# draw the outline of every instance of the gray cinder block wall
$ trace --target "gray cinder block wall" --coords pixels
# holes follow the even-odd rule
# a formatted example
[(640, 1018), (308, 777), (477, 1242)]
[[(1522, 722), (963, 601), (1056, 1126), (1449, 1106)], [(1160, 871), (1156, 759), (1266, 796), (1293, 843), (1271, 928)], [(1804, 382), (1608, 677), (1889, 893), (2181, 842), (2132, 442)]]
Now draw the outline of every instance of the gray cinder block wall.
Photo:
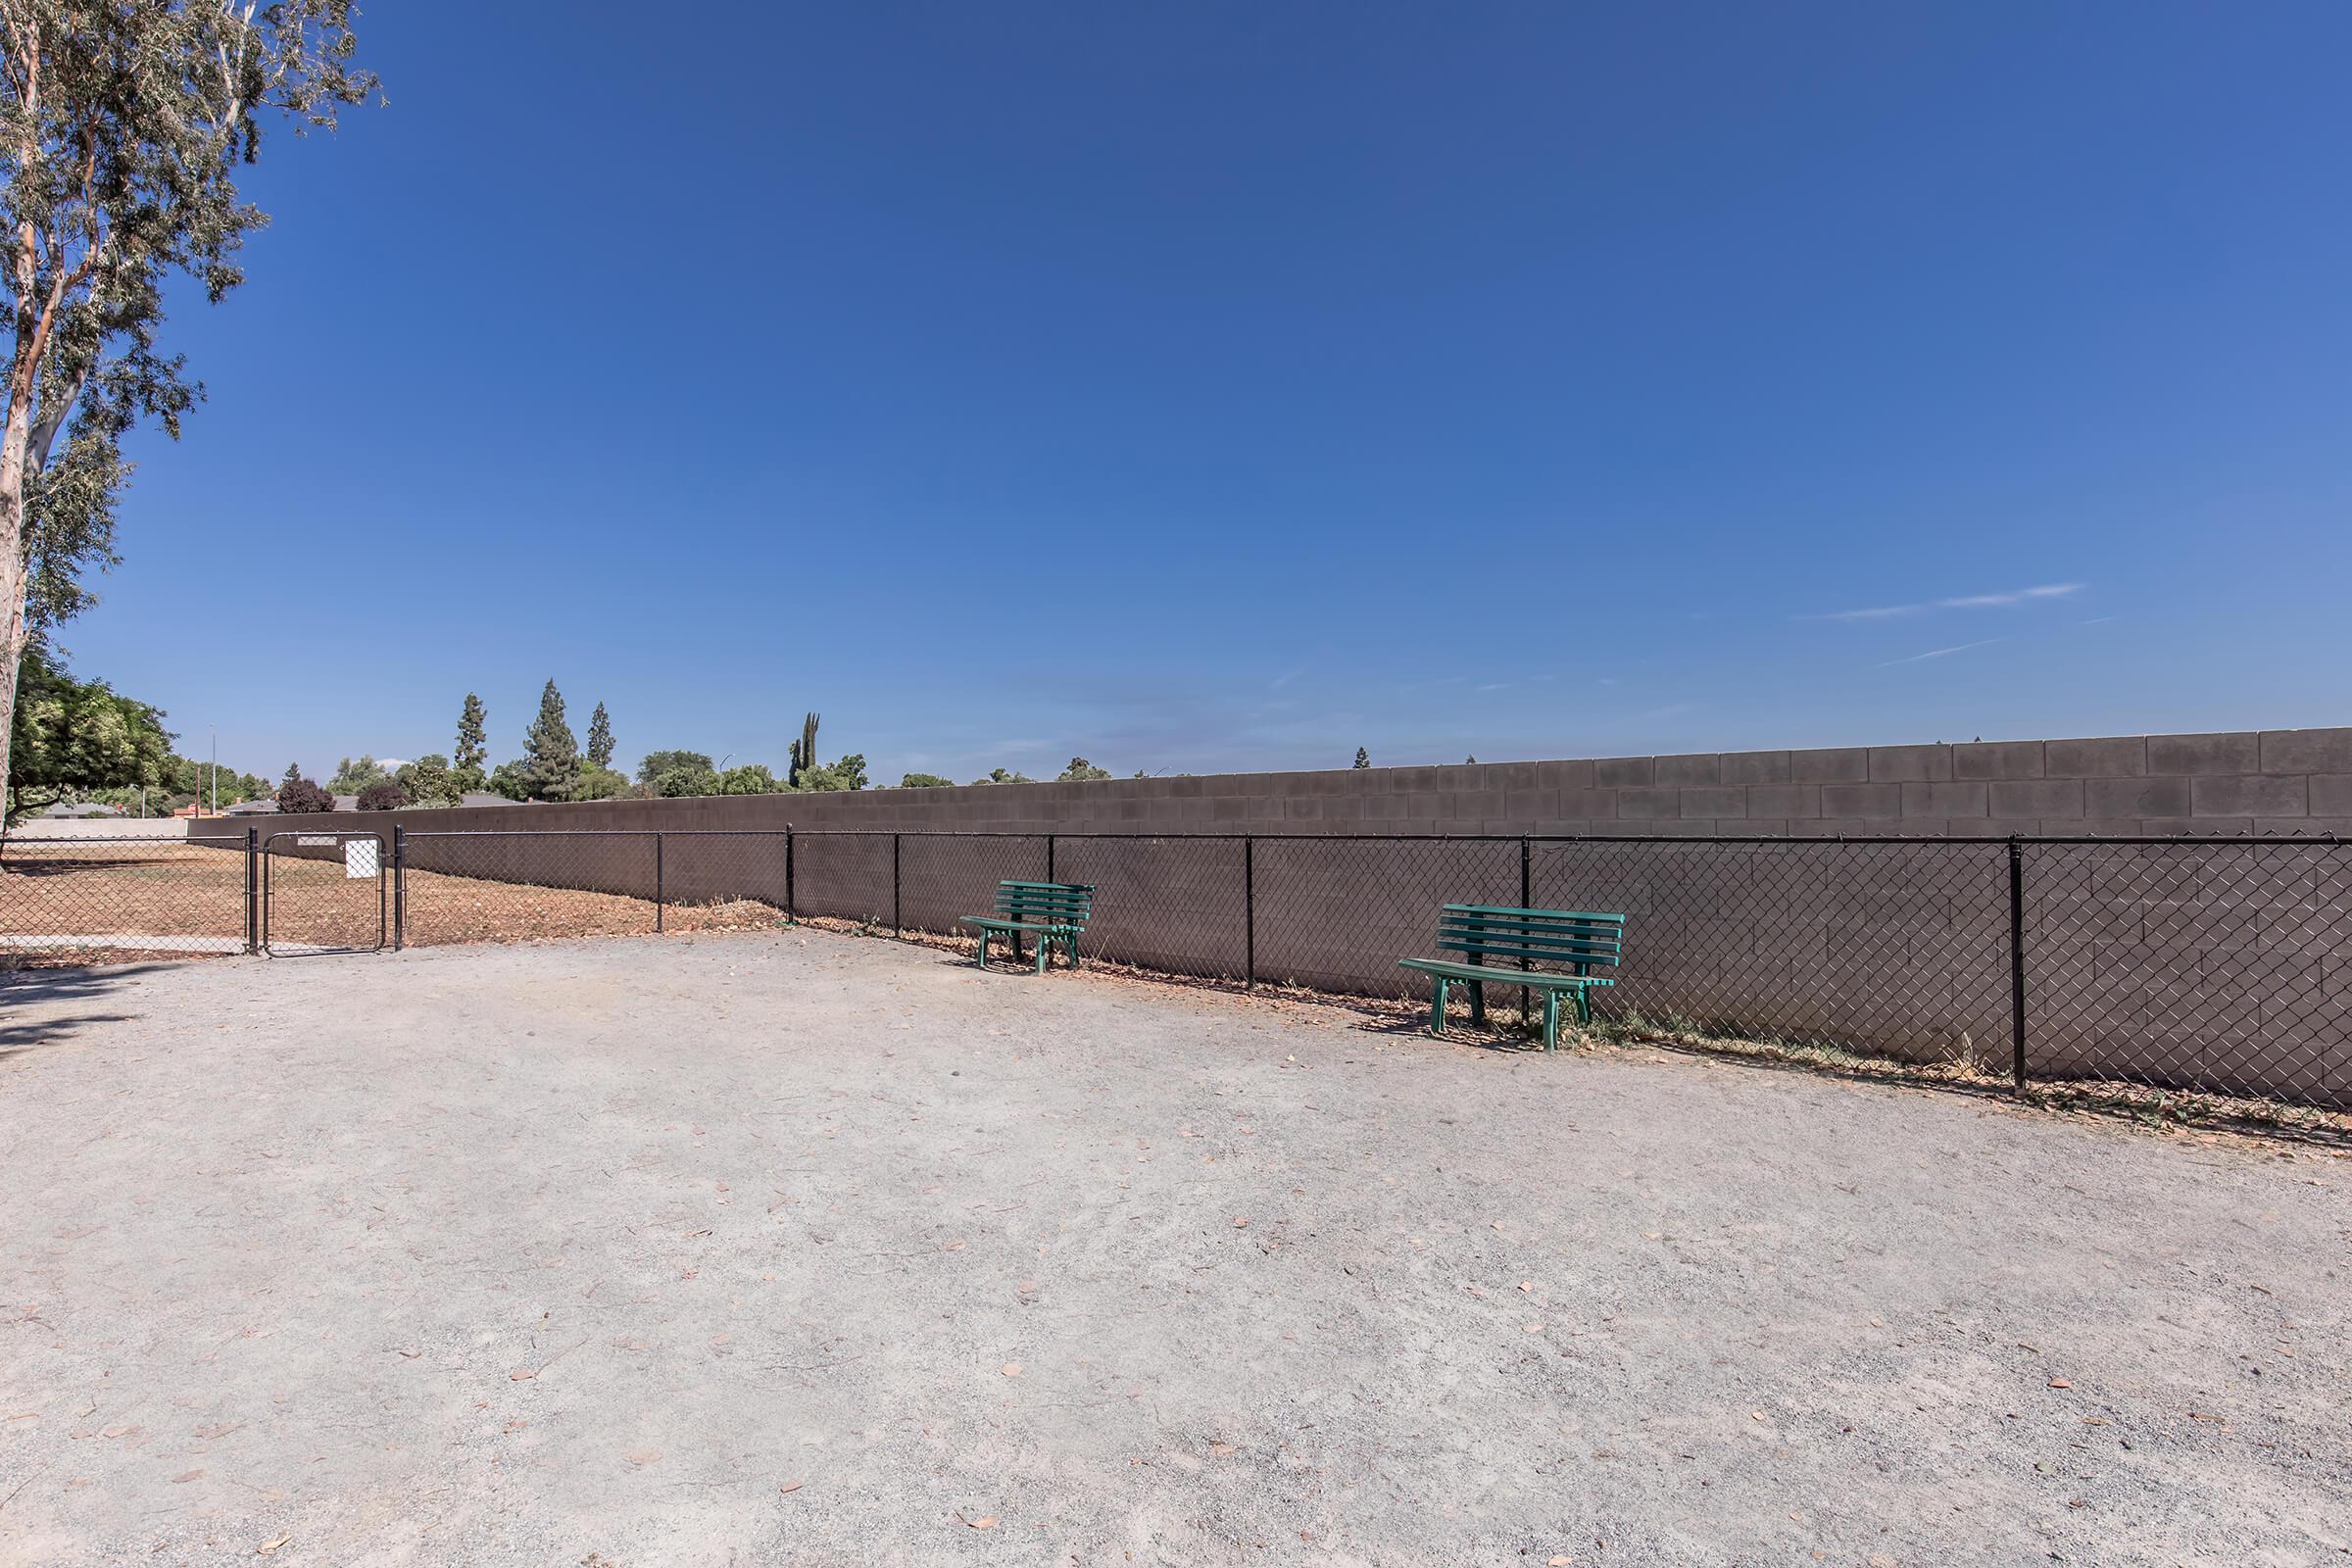
[[(1187, 833), (1435, 833), (1837, 836), (1889, 834), (1928, 837), (2025, 834), (2352, 834), (2352, 726), (2321, 729), (1749, 752), (1245, 774), (648, 802), (634, 801), (406, 811), (373, 817), (418, 830), (539, 828), (780, 828)], [(263, 817), (261, 826), (291, 829), (307, 819)]]

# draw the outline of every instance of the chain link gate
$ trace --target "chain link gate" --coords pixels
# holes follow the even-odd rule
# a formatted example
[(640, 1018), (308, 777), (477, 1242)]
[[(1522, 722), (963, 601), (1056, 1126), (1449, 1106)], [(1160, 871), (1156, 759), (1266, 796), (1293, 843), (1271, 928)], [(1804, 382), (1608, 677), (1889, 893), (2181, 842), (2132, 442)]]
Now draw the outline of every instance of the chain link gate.
[(371, 831), (336, 830), (272, 833), (261, 844), (260, 948), (271, 957), (376, 952), (384, 948), (389, 924), (389, 861), (382, 833)]

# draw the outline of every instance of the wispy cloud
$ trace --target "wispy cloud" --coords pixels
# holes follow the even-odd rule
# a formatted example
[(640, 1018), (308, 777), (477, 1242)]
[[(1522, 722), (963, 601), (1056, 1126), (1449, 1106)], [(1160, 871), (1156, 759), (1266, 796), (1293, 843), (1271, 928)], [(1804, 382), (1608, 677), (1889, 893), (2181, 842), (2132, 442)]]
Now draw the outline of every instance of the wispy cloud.
[(1482, 693), (1499, 691), (1508, 689), (1514, 683), (1508, 682), (1495, 682), (1479, 685), (1473, 689), (1477, 692)]
[(2092, 626), (2111, 622), (2119, 617), (2112, 615), (2104, 615), (2083, 620), (2076, 623), (2081, 626)]
[(1269, 682), (1269, 690), (1282, 690), (1307, 672), (1305, 666), (1298, 666), (1291, 669)]
[(1398, 687), (1397, 691), (1399, 695), (1408, 695), (1416, 693), (1463, 683), (1468, 677), (1458, 675), (1406, 684)]
[(1996, 637), (1974, 642), (1932, 650), (1908, 657), (1882, 662), (1873, 667), (1883, 668), (1934, 660), (1947, 657), (2001, 642), (2006, 639)]
[(1804, 620), (1872, 621), (1913, 616), (1938, 611), (2012, 608), (2035, 602), (2064, 598), (2080, 592), (2087, 585), (2081, 583), (2063, 583), (2033, 586), (2004, 592), (1947, 597), (1919, 603), (1866, 608), (1797, 616)]

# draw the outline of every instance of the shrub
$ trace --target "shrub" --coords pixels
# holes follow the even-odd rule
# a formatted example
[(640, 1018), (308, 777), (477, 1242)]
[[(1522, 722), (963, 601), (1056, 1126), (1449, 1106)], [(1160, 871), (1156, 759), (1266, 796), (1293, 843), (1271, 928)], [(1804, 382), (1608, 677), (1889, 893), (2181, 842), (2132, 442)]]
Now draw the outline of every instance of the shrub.
[(412, 805), (422, 807), (446, 807), (462, 804), (462, 794), (445, 759), (437, 754), (429, 754), (412, 762), (405, 764), (394, 773), (393, 780)]
[(614, 769), (593, 764), (585, 765), (571, 798), (576, 801), (591, 801), (623, 798), (634, 793), (634, 787), (627, 776)]
[(733, 796), (773, 794), (785, 792), (788, 786), (776, 779), (766, 764), (747, 763), (730, 768), (717, 776), (717, 793)]
[(804, 767), (796, 782), (799, 790), (813, 792), (858, 791), (867, 787), (866, 760), (862, 754), (850, 754), (833, 763), (815, 767)]
[(517, 760), (498, 763), (489, 775), (485, 785), (488, 791), (510, 801), (520, 802), (528, 798), (529, 783), (523, 763)]
[(919, 772), (910, 772), (904, 775), (900, 787), (905, 788), (929, 788), (952, 787), (954, 781), (934, 774)]
[(399, 784), (390, 779), (383, 779), (368, 785), (358, 794), (357, 808), (364, 811), (382, 811), (402, 808), (410, 804), (407, 795)]
[(664, 798), (706, 797), (719, 793), (719, 775), (707, 763), (699, 764), (685, 762), (666, 768), (653, 779), (652, 788), (658, 796)]
[(296, 776), (282, 784), (275, 797), (280, 813), (297, 814), (333, 811), (336, 808), (333, 796), (310, 779)]

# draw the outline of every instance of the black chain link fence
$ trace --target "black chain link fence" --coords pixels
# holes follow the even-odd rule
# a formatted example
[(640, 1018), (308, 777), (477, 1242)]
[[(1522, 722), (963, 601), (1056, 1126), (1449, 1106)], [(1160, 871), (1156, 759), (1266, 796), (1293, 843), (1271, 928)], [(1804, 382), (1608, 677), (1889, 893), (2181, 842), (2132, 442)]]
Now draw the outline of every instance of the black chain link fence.
[[(392, 945), (767, 926), (823, 917), (871, 931), (964, 938), (956, 917), (988, 909), (1001, 879), (1090, 882), (1099, 892), (1081, 954), (1169, 975), (1421, 1003), (1430, 982), (1396, 959), (1433, 954), (1437, 906), (1451, 901), (1626, 914), (1626, 962), (1595, 1004), (1602, 1017), (1687, 1034), (1805, 1045), (1914, 1063), (1956, 1064), (2028, 1083), (2084, 1079), (2352, 1109), (2352, 845), (2329, 839), (1980, 840), (1050, 835), (781, 830), (773, 832), (398, 832), (386, 858)], [(260, 944), (367, 946), (368, 892), (342, 837), (258, 834), (237, 841), (12, 841), (0, 848), (0, 962), (87, 962), (157, 954), (235, 951)], [(305, 932), (282, 893), (297, 887), (336, 917)], [(279, 857), (329, 861), (302, 884)], [(1517, 994), (1505, 983), (1492, 1000), (1506, 1019)]]
[(0, 843), (0, 968), (117, 962), (158, 957), (247, 952), (254, 943), (252, 862), (243, 839), (218, 845), (177, 838), (77, 836), (53, 840), (13, 836)]

